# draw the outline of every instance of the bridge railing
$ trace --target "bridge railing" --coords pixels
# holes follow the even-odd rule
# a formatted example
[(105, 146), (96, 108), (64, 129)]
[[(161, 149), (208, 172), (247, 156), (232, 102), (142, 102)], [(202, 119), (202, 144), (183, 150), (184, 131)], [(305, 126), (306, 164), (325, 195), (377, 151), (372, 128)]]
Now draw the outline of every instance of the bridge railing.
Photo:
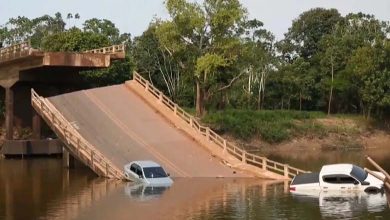
[(267, 171), (270, 171), (282, 175), (286, 178), (291, 178), (298, 174), (304, 173), (308, 173), (309, 171), (302, 170), (291, 166), (287, 164), (280, 163), (269, 159), (268, 158), (250, 153), (228, 141), (219, 135), (211, 129), (209, 127), (203, 126), (190, 114), (180, 107), (174, 102), (155, 87), (147, 80), (137, 73), (135, 71), (133, 75), (133, 80), (140, 84), (145, 90), (156, 98), (176, 115), (184, 121), (193, 129), (199, 134), (201, 134), (208, 141), (215, 143), (223, 152), (228, 153), (244, 163), (252, 165)]
[(82, 53), (89, 53), (106, 54), (113, 54), (121, 52), (125, 52), (125, 46), (124, 44), (120, 44), (118, 45), (114, 45), (107, 47), (99, 48), (97, 49), (87, 50)]
[(0, 48), (0, 62), (6, 61), (17, 58), (29, 55), (32, 48), (31, 49), (31, 44), (28, 40), (28, 42), (24, 42), (16, 44), (14, 44), (4, 48)]
[(93, 170), (99, 175), (110, 178), (123, 179), (124, 177), (123, 171), (119, 170), (102, 154), (79, 134), (69, 121), (67, 121), (48, 100), (40, 96), (32, 89), (31, 92), (32, 105), (35, 109), (47, 123), (58, 136), (62, 139), (72, 153)]

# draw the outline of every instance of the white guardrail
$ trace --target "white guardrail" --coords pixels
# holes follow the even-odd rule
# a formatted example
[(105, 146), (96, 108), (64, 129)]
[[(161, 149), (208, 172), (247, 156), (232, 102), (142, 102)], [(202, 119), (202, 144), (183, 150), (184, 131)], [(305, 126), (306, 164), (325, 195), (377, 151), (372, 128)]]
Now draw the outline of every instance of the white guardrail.
[(235, 157), (244, 163), (246, 163), (255, 166), (264, 170), (273, 172), (283, 176), (287, 178), (292, 178), (296, 175), (302, 173), (309, 173), (309, 171), (302, 170), (291, 166), (268, 159), (268, 158), (249, 153), (223, 138), (215, 132), (208, 127), (202, 126), (195, 118), (180, 107), (169, 98), (156, 88), (148, 81), (140, 75), (134, 71), (133, 80), (140, 84), (143, 88), (157, 99), (173, 112), (173, 113), (179, 117), (193, 129), (198, 133), (205, 137), (208, 141), (212, 141), (222, 149)]
[(22, 57), (27, 56), (30, 54), (32, 48), (30, 42), (28, 41), (29, 42), (24, 42), (12, 45), (4, 48), (0, 48), (0, 62), (2, 62), (18, 58)]
[(117, 168), (102, 154), (79, 134), (73, 127), (57, 110), (51, 103), (44, 98), (40, 96), (33, 90), (31, 90), (32, 105), (35, 109), (47, 123), (57, 135), (58, 137), (62, 139), (72, 153), (93, 170), (99, 175), (109, 178), (124, 179), (124, 175), (122, 171)]

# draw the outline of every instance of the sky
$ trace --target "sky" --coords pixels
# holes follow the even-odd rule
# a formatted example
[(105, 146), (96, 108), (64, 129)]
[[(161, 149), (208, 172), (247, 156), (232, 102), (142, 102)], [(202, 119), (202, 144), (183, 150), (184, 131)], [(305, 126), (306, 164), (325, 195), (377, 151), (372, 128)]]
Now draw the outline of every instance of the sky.
[[(81, 18), (79, 21), (73, 20), (65, 21), (73, 25), (80, 26), (84, 20), (92, 18), (108, 19), (115, 23), (122, 33), (125, 32), (129, 33), (133, 36), (141, 35), (143, 31), (147, 28), (151, 20), (155, 17), (166, 19), (168, 16), (163, 4), (164, 0), (0, 0), (0, 25), (4, 25), (10, 17), (25, 16), (29, 18), (33, 18), (48, 14), (53, 16), (57, 12), (61, 12), (64, 18), (69, 13), (79, 13)], [(265, 28), (272, 32), (278, 40), (282, 39), (284, 35), (288, 30), (292, 23), (293, 19), (297, 18), (301, 13), (309, 9), (318, 7), (329, 8), (336, 8), (343, 16), (351, 12), (361, 12), (375, 15), (376, 18), (386, 21), (390, 21), (390, 0), (241, 0), (241, 2), (248, 10), (250, 18), (256, 18), (264, 23)]]

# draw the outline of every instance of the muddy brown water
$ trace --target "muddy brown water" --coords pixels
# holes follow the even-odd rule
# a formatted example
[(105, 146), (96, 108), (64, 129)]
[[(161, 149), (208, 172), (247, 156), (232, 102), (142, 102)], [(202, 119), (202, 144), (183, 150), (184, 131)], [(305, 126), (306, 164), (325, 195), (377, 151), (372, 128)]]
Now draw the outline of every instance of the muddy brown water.
[[(390, 211), (384, 194), (368, 195), (359, 193), (338, 195), (325, 195), (320, 194), (299, 196), (288, 193), (288, 183), (255, 179), (213, 178), (180, 178), (174, 179), (174, 183), (170, 188), (154, 187), (148, 187), (120, 181), (112, 181), (96, 177), (91, 171), (86, 168), (73, 169), (69, 170), (62, 167), (62, 158), (31, 158), (29, 159), (0, 159), (0, 219), (154, 219), (390, 219)], [(316, 157), (307, 152), (287, 155), (273, 153), (268, 155), (277, 159), (283, 159), (296, 166), (312, 170), (318, 169), (324, 163), (351, 162), (365, 166), (365, 161), (363, 156), (366, 152), (355, 151), (351, 152), (325, 152)], [(370, 155), (388, 170), (390, 170), (390, 151), (370, 151)]]

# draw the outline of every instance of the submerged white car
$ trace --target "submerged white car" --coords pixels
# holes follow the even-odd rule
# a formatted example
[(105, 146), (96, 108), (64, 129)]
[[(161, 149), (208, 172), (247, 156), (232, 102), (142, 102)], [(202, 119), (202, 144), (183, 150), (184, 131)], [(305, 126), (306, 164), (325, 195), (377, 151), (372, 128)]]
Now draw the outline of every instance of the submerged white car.
[[(384, 183), (380, 180), (368, 173), (360, 167), (352, 164), (332, 164), (332, 165), (324, 165), (319, 173), (310, 173), (297, 175), (292, 181), (290, 185), (290, 192), (294, 193), (294, 192), (315, 190), (324, 191), (363, 191), (369, 193), (374, 193), (383, 192), (384, 188)], [(384, 176), (381, 172), (375, 172), (379, 175)]]
[(170, 185), (174, 182), (172, 180), (169, 176), (161, 166), (155, 162), (146, 160), (144, 161), (134, 161), (124, 166), (125, 175), (128, 180), (141, 183), (155, 185), (153, 186), (161, 185), (165, 186)]

